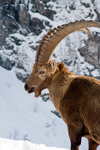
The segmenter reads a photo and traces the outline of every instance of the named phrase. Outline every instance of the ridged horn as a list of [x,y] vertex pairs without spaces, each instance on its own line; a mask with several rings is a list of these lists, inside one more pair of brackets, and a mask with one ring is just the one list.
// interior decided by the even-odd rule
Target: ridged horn
[[82,20],[80,21],[76,21],[72,23],[72,22],[68,24],[65,24],[61,26],[57,26],[59,27],[52,29],[54,30],[49,30],[51,31],[47,33],[41,41],[39,46],[38,47],[36,55],[35,62],[39,65],[43,65],[48,63],[53,52],[55,48],[60,42],[60,41],[73,32],[78,31],[82,31],[87,33],[91,35],[92,35],[90,31],[86,28],[89,27],[96,27],[100,28],[100,24],[99,22],[91,21]]

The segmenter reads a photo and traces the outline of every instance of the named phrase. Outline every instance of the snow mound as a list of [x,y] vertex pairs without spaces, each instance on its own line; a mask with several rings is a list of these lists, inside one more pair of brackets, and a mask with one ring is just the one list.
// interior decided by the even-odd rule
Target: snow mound
[[9,140],[1,138],[0,139],[0,150],[66,150],[62,148],[47,147],[46,148],[44,144],[39,144],[41,145],[31,143],[31,142],[19,140],[20,141],[13,140]]

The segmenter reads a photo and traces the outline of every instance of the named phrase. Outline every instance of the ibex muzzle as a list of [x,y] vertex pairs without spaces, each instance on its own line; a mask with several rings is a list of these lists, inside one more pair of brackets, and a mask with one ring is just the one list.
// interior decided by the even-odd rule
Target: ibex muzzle
[[81,143],[81,138],[85,136],[88,140],[89,144],[89,150],[96,150],[98,145],[100,144],[100,81],[96,79],[90,77],[84,76],[75,76],[74,73],[69,72],[69,70],[65,67],[64,63],[57,63],[56,60],[50,61],[50,57],[51,57],[53,51],[60,41],[68,35],[75,31],[82,31],[87,33],[91,36],[91,33],[87,27],[96,27],[100,28],[100,23],[94,21],[90,21],[80,20],[82,21],[77,21],[73,23],[66,24],[53,29],[48,33],[44,37],[40,43],[37,50],[35,63],[33,67],[33,70],[25,85],[25,90],[29,93],[30,93],[34,92],[36,97],[40,95],[42,90],[48,88],[50,95],[52,101],[55,107],[58,111],[67,125],[68,126],[68,130],[71,143],[71,150],[78,150]]

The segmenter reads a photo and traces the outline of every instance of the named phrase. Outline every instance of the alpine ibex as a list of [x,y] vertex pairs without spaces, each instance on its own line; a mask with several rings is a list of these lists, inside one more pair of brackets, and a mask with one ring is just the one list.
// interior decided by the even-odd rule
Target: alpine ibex
[[50,57],[55,48],[61,40],[70,34],[75,31],[82,31],[87,33],[91,35],[91,32],[86,28],[89,27],[96,27],[100,28],[100,23],[93,21],[88,21],[82,20],[80,21],[76,21],[73,23],[66,24],[55,28],[45,35],[37,49],[36,57],[32,72],[25,84],[25,90],[29,93],[35,92],[35,96],[38,97],[41,93],[42,90],[47,88],[49,91],[51,99],[56,109],[57,109],[65,123],[66,123],[68,127],[68,131],[71,143],[71,150],[78,150],[81,143],[81,138],[85,136],[88,140],[89,144],[89,150],[96,150],[98,145],[100,144],[100,81],[91,77],[83,76],[75,76],[74,73],[69,72],[69,70],[65,67],[64,63],[57,63],[56,60],[50,61]]

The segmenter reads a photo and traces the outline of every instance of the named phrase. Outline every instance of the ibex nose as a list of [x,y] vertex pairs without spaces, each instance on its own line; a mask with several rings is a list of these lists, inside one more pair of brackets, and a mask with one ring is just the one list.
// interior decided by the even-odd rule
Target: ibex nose
[[28,84],[26,83],[24,87],[26,91],[27,90],[30,88],[28,88]]

